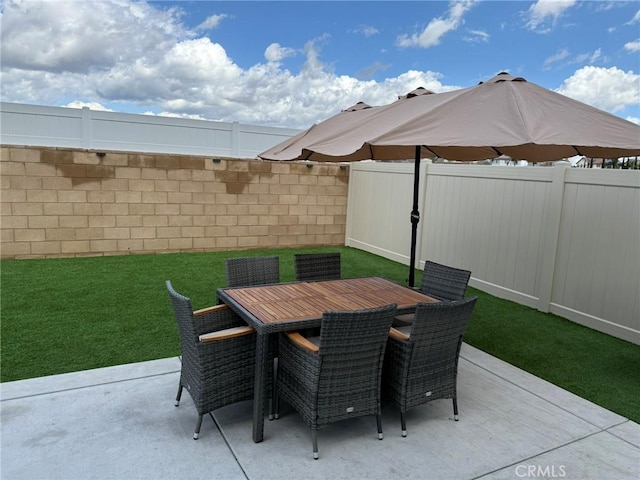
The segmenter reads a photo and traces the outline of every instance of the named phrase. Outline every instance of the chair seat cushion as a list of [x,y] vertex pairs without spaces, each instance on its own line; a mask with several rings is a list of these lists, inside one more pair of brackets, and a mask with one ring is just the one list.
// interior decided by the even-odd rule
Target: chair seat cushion
[[407,335],[410,335],[412,326],[403,326],[401,327],[394,327],[398,330],[403,333]]
[[320,336],[318,335],[319,336],[314,336],[306,337],[306,339],[315,345],[319,347],[320,341]]
[[414,322],[415,314],[412,313],[408,314],[398,315],[394,317],[393,325],[403,326],[410,325]]

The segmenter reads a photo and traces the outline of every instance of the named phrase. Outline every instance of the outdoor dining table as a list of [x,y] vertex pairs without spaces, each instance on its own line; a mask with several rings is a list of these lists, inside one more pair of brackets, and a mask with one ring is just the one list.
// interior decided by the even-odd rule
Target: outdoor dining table
[[399,314],[413,311],[418,303],[432,303],[438,300],[413,289],[380,277],[368,277],[323,281],[286,283],[246,287],[222,288],[217,290],[218,299],[229,306],[257,331],[253,415],[253,440],[257,443],[263,441],[264,427],[264,396],[269,356],[269,336],[280,332],[317,327],[321,324],[323,312],[330,310],[355,310],[379,307],[393,303],[397,304]]

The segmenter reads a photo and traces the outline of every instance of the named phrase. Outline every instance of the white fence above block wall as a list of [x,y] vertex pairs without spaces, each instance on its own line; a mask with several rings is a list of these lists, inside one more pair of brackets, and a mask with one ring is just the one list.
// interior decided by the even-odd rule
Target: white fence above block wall
[[[418,268],[423,268],[426,259],[473,271],[470,285],[497,296],[565,317],[574,321],[640,345],[640,172],[628,171],[570,169],[566,167],[506,167],[425,163],[421,169],[420,206],[421,220],[419,225],[417,249]],[[371,162],[351,165],[345,243],[409,265],[413,163],[390,164]]]
[[1,144],[74,148],[93,150],[126,151],[131,152],[188,154],[239,158],[254,158],[261,152],[296,134],[299,130],[200,120],[91,110],[87,108],[78,109],[20,104],[1,102],[0,107]]

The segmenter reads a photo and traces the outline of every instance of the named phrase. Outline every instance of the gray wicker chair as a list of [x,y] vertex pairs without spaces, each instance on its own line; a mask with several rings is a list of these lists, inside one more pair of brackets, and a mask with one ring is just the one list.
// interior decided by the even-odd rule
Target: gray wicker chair
[[278,376],[275,408],[278,412],[278,397],[283,399],[296,410],[311,429],[314,459],[318,459],[317,431],[328,424],[346,419],[368,415],[376,415],[379,436],[382,440],[380,389],[381,385],[381,372],[387,340],[396,305],[366,310],[339,312],[324,312],[319,338],[309,340],[296,332],[286,332],[280,335]]
[[471,271],[451,267],[433,262],[427,261],[425,264],[420,290],[427,295],[443,300],[455,301],[462,300],[471,275]]
[[320,253],[298,254],[294,254],[295,275],[297,281],[313,281],[341,279],[341,257],[339,252],[336,253]]
[[[443,301],[458,301],[463,299],[471,275],[471,271],[456,268],[429,261],[425,262],[420,291],[430,296]],[[394,322],[394,326],[402,326],[411,324],[413,321],[413,313],[396,316]]]
[[279,261],[279,257],[248,257],[246,258],[230,258],[225,260],[225,268],[227,284],[228,287],[236,287],[249,286],[280,283]]
[[392,400],[400,408],[402,436],[406,437],[406,423],[405,414],[409,409],[436,399],[453,399],[454,419],[458,421],[457,392],[457,368],[462,339],[478,297],[471,297],[462,301],[427,304],[419,304],[416,309],[415,320],[413,325],[391,329],[383,370],[383,396]]
[[166,285],[178,325],[181,343],[181,372],[175,406],[179,405],[183,389],[186,386],[199,414],[193,438],[198,439],[204,414],[211,412],[216,409],[240,401],[252,399],[254,390],[255,330],[247,325],[227,305],[219,305],[196,311],[192,310],[190,299],[176,292],[173,288],[171,282],[167,280]]

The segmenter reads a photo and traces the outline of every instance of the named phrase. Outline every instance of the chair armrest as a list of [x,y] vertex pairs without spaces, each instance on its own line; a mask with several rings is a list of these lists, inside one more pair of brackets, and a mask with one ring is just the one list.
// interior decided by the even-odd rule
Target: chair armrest
[[401,341],[407,341],[409,340],[409,336],[395,328],[391,327],[389,333],[390,337],[396,340]]
[[204,343],[238,337],[254,333],[256,330],[249,326],[242,326],[238,327],[234,327],[221,330],[214,332],[204,334],[199,336],[199,341]]
[[225,304],[220,304],[218,305],[217,305],[201,309],[194,311],[193,314],[195,316],[199,316],[206,315],[210,313],[215,312],[229,308],[229,306]]
[[317,346],[297,332],[284,332],[291,342],[304,349],[312,353],[318,353],[319,347]]

